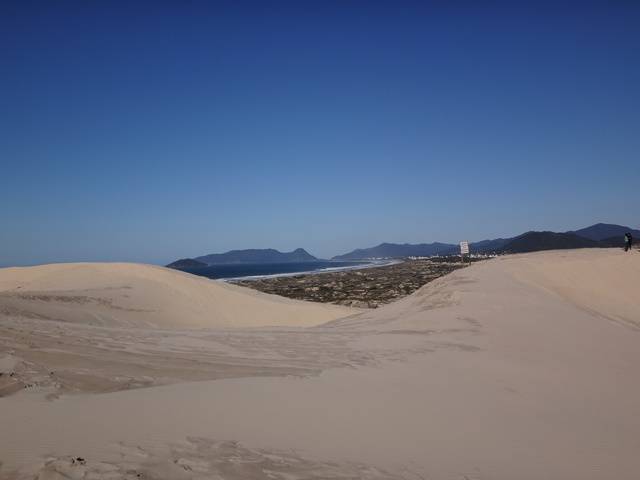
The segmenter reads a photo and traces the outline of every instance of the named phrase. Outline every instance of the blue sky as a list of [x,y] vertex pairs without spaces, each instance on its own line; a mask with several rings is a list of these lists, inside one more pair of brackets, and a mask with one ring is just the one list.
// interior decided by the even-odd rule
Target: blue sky
[[380,243],[476,240],[514,235],[532,229],[570,230],[601,221],[639,226],[638,191],[640,176],[640,4],[632,2],[560,3],[358,2],[345,0],[313,2],[2,2],[0,9],[0,155],[3,181],[0,196],[0,266],[60,261],[115,260],[165,263],[176,258],[243,248],[305,249],[324,257]]

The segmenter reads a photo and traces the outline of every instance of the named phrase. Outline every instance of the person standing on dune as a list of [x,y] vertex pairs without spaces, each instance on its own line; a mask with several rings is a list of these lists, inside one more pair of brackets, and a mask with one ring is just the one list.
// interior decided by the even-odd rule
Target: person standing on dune
[[625,244],[624,248],[625,252],[631,250],[632,243],[633,241],[631,233],[626,233],[624,237],[625,241]]

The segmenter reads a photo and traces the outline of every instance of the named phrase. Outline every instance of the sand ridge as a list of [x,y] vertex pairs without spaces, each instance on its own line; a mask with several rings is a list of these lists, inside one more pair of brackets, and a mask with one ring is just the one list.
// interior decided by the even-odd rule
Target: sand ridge
[[583,249],[567,253],[557,252],[553,257],[553,262],[549,262],[544,252],[512,257],[506,266],[516,278],[552,292],[578,307],[602,317],[640,330],[640,316],[638,310],[640,279],[640,262],[636,250],[625,254],[618,249]]
[[309,326],[354,313],[355,310],[344,307],[303,302],[283,298],[157,266],[120,263],[79,263],[75,264],[55,264],[33,267],[0,269],[0,313],[9,316],[80,323],[84,325],[123,327],[203,328],[277,326]]

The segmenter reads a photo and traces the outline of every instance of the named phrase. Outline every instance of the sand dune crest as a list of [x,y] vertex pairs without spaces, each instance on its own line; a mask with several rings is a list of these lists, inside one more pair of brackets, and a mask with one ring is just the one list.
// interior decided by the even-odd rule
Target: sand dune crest
[[213,328],[275,326],[311,326],[354,313],[353,309],[339,306],[318,304],[287,299],[157,266],[120,263],[78,263],[74,264],[56,264],[33,267],[0,269],[0,313],[31,318],[56,320],[99,326],[181,328]]

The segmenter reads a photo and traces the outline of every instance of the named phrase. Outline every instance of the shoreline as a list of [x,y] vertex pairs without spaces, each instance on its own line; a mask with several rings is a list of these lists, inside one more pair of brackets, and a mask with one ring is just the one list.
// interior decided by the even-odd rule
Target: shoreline
[[316,270],[306,270],[298,272],[288,272],[271,274],[242,276],[234,277],[219,278],[214,280],[225,282],[240,281],[248,281],[279,278],[284,277],[292,277],[300,275],[309,275],[335,273],[344,271],[361,270],[370,268],[383,267],[402,263],[406,260],[398,259],[394,259],[390,260],[380,261],[380,263],[373,261],[361,264],[362,265],[354,265],[339,267],[326,267]]

